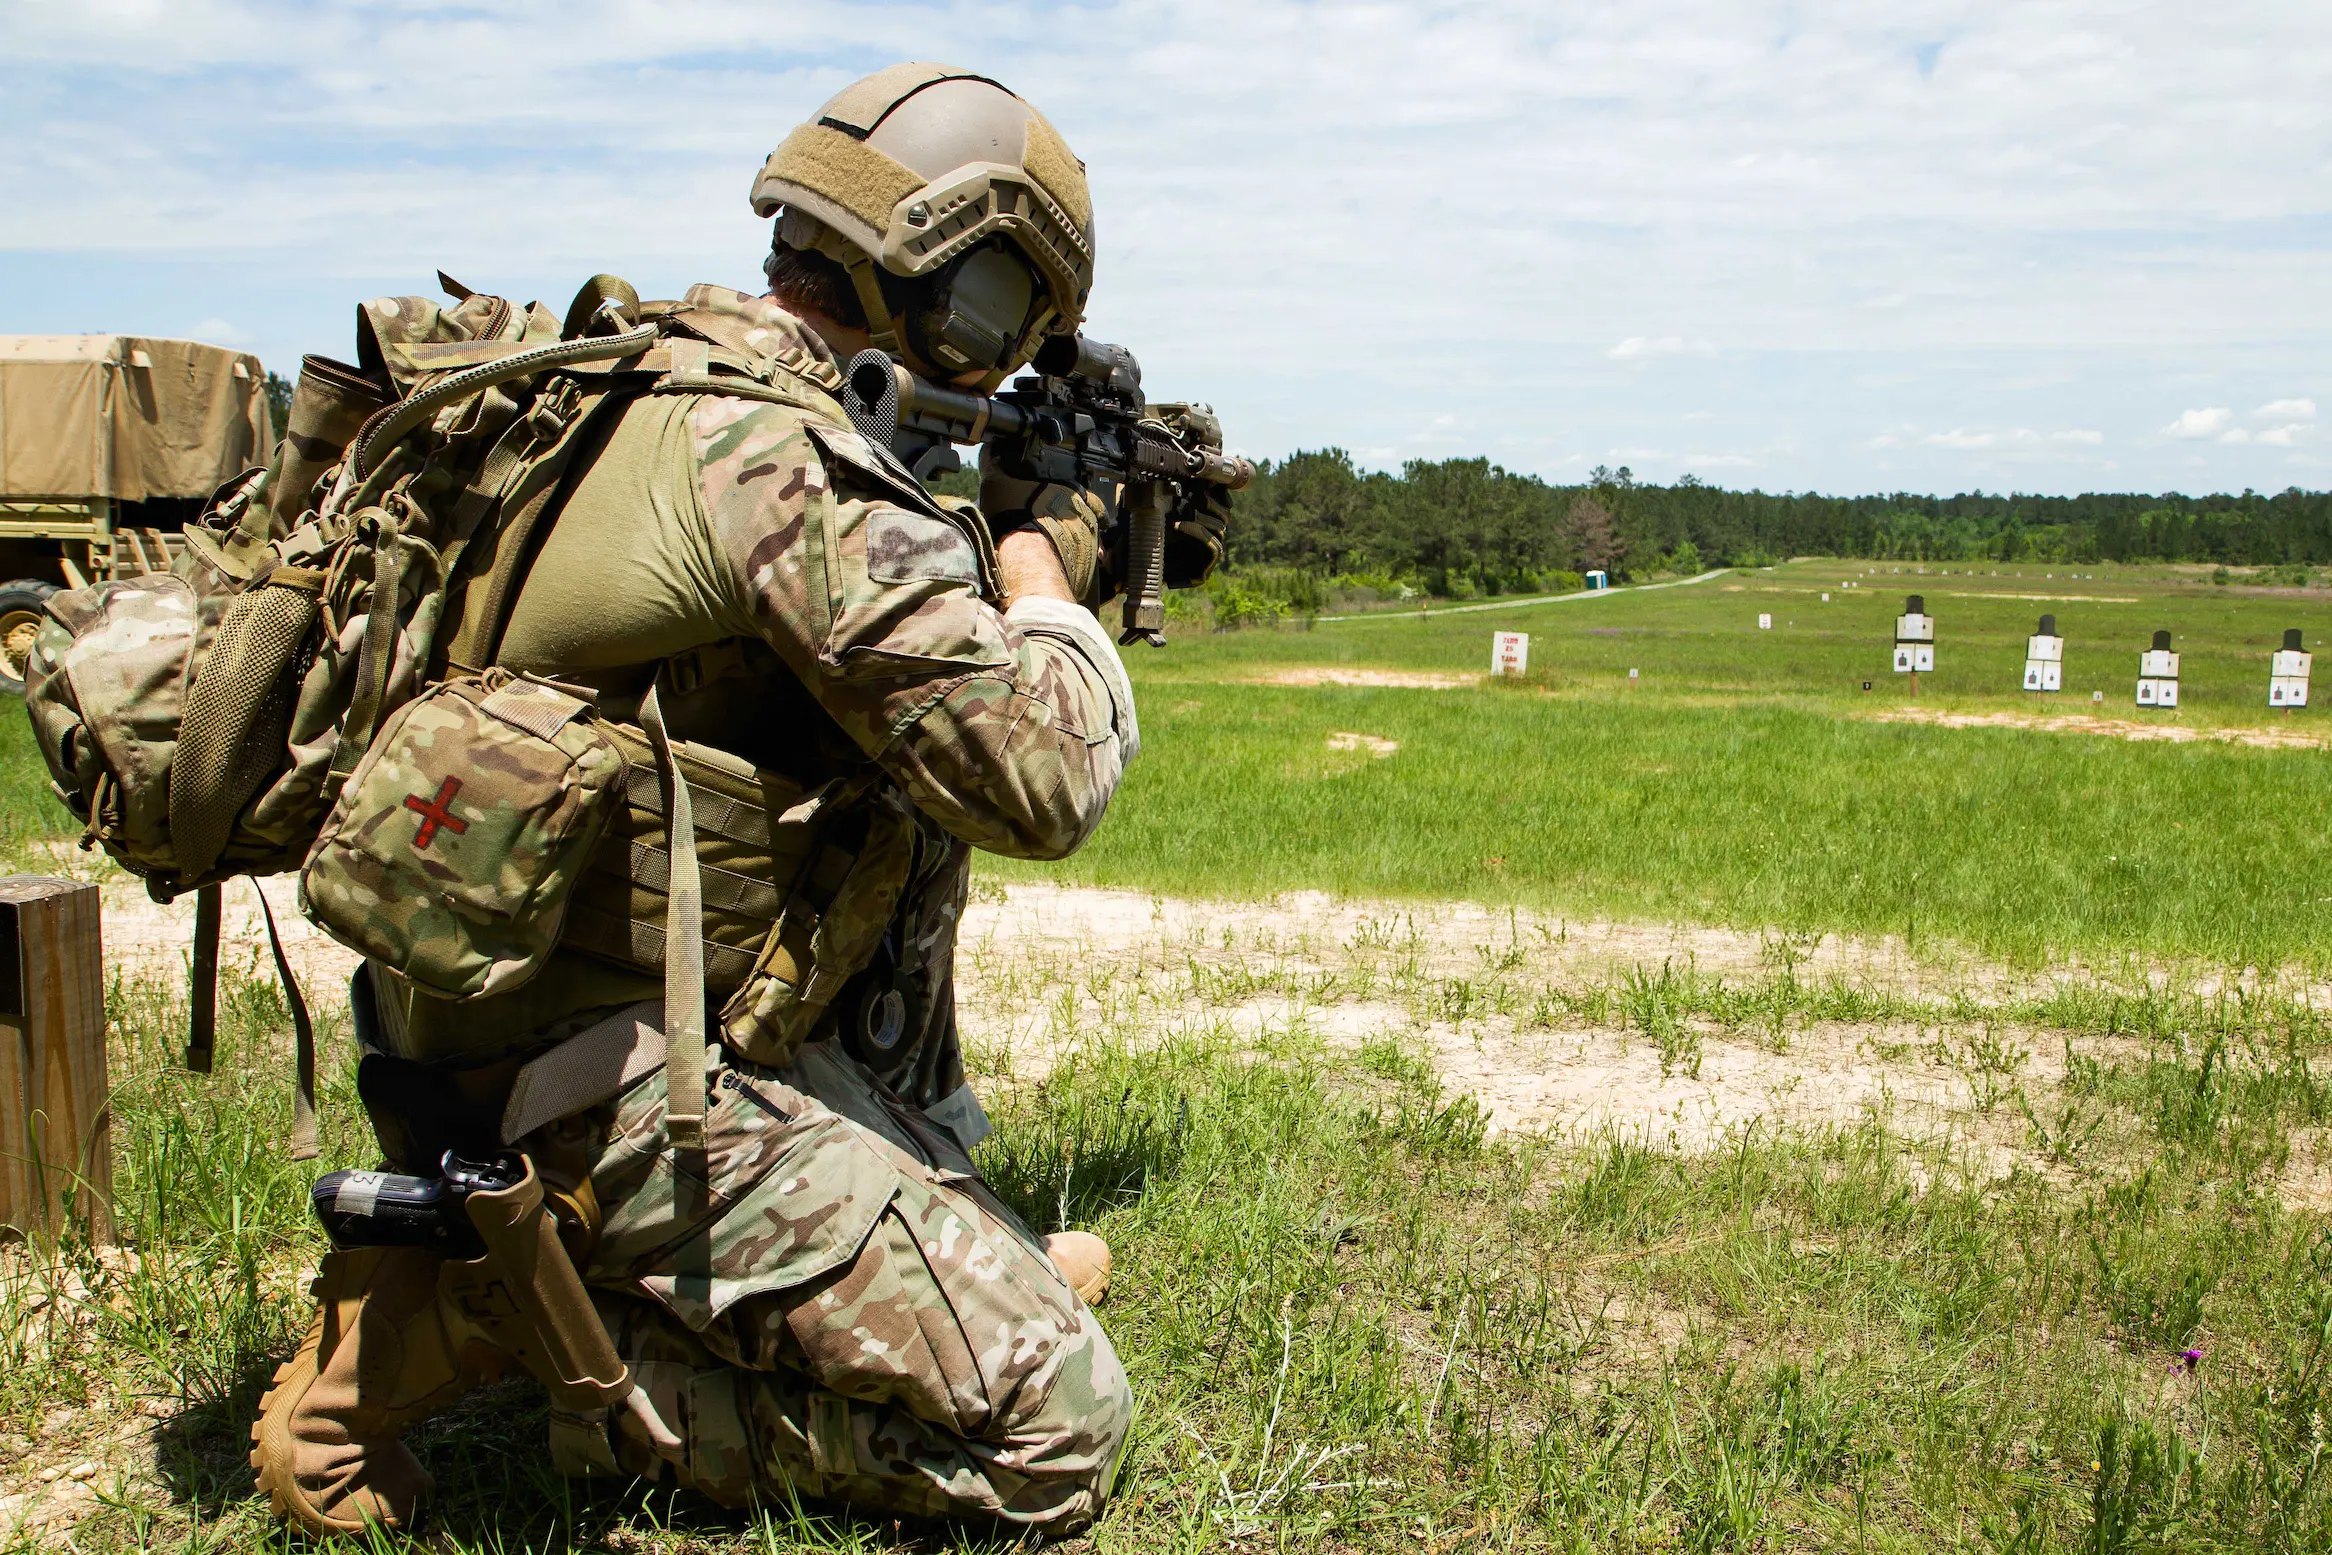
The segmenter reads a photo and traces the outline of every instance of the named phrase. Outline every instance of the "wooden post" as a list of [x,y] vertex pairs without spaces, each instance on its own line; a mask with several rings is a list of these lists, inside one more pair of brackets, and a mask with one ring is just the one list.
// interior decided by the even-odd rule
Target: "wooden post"
[[95,885],[21,874],[0,879],[0,1222],[27,1234],[57,1235],[63,1199],[70,1191],[94,1241],[110,1241],[111,1148],[101,949],[100,894]]

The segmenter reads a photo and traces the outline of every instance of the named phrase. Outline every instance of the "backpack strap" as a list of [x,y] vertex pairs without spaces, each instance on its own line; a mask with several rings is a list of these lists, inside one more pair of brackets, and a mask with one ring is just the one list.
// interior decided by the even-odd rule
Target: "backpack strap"
[[[314,1160],[320,1153],[316,1107],[314,1026],[300,985],[290,966],[271,906],[255,878],[251,885],[259,899],[279,980],[295,1031],[295,1083],[291,1153],[292,1160]],[[220,937],[221,886],[215,883],[198,888],[192,971],[190,1036],[185,1058],[186,1068],[195,1073],[210,1074],[214,1058],[218,949]]]
[[221,886],[214,882],[196,891],[196,914],[190,973],[190,1028],[184,1066],[192,1073],[209,1074],[212,1070],[215,1045],[218,952],[221,928]]
[[298,981],[290,966],[270,904],[255,879],[252,886],[260,901],[279,980],[289,1008],[295,1031],[295,1084],[290,1158],[296,1161],[315,1159],[320,1153],[316,1108],[314,1027]]

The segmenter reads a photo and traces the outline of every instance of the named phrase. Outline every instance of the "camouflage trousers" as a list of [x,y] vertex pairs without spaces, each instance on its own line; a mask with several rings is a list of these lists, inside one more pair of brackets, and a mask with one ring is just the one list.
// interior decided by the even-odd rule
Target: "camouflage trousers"
[[703,1154],[675,1152],[665,1134],[662,1070],[616,1102],[590,1180],[606,1218],[586,1278],[620,1352],[686,1445],[685,1462],[672,1464],[627,1435],[611,1443],[621,1470],[691,1486],[728,1505],[822,1496],[893,1514],[991,1517],[1061,1533],[1090,1522],[1106,1499],[1133,1410],[1126,1376],[1106,1336],[1021,1222],[985,1186],[952,1136],[894,1098],[829,1041],[775,1071],[725,1058],[716,1080]]

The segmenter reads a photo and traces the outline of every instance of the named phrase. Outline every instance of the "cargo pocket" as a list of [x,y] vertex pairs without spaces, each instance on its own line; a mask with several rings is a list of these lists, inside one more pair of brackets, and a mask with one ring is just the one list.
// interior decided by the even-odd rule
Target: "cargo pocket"
[[971,1376],[947,1379],[965,1435],[988,1436],[1013,1429],[1043,1409],[1080,1321],[1072,1294],[1046,1260],[963,1188],[927,1179],[903,1179],[893,1207],[921,1254],[922,1271],[936,1287],[968,1354]]
[[575,880],[595,848],[624,789],[626,764],[583,700],[552,686],[495,670],[480,679],[446,682],[406,705],[380,732],[348,781],[301,874],[302,907],[336,940],[392,968],[429,994],[455,1001],[494,996],[520,986],[542,968],[556,942]]
[[708,1112],[701,1174],[690,1162],[695,1153],[674,1151],[665,1130],[665,1078],[660,1070],[626,1096],[617,1113],[615,1136],[591,1172],[594,1193],[610,1209],[586,1277],[593,1284],[629,1289],[652,1299],[700,1334],[741,1301],[809,1283],[856,1259],[900,1184],[899,1170],[854,1125],[819,1105],[788,1109],[772,1098],[791,1098],[783,1086],[765,1096],[733,1071],[724,1071]]

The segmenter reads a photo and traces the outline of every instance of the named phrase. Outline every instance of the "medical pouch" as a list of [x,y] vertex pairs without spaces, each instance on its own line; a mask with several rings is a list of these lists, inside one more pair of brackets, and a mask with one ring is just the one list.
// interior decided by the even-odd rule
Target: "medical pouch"
[[627,763],[586,699],[554,685],[494,668],[480,677],[444,681],[407,704],[386,724],[351,774],[300,876],[303,909],[334,939],[388,966],[428,994],[454,1001],[489,997],[522,986],[542,968],[559,939],[574,883],[597,848],[626,789]]

